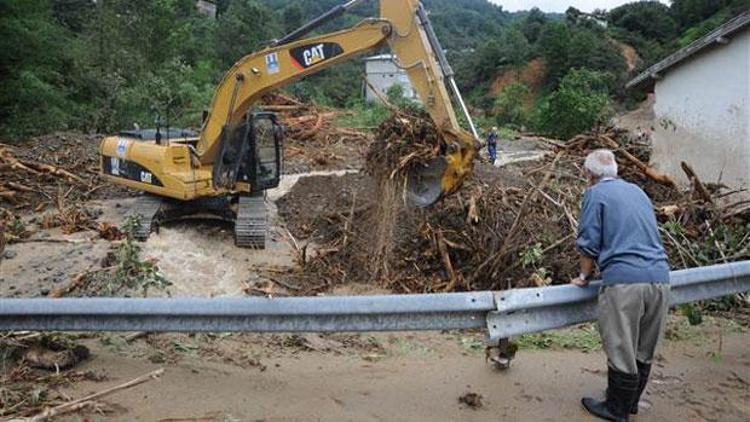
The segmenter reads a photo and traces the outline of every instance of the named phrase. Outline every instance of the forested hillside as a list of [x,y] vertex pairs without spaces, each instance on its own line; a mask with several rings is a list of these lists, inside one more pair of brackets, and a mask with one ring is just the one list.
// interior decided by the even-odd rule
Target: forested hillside
[[[1,0],[0,5],[0,136],[19,137],[64,129],[109,132],[134,124],[151,125],[157,111],[173,124],[196,126],[202,110],[208,106],[216,83],[234,61],[336,5],[340,0],[307,1],[291,0],[217,0],[218,16],[215,20],[198,13],[193,0]],[[694,40],[749,7],[750,0],[676,0],[669,6],[653,1],[631,3],[612,10],[586,14],[571,8],[564,16],[546,14],[538,10],[511,14],[484,0],[424,0],[431,18],[474,110],[489,123],[532,128],[559,136],[566,135],[553,129],[559,126],[556,108],[577,105],[586,115],[573,117],[585,126],[607,114],[611,98],[626,100],[622,85],[629,75]],[[354,60],[300,82],[289,88],[296,95],[322,104],[343,107],[360,102],[362,63]],[[533,60],[544,65],[540,89],[513,82],[497,93],[489,88],[499,75],[521,71]],[[340,29],[376,13],[376,2],[370,2],[321,30]],[[629,69],[622,53],[625,43],[635,48],[641,60],[635,69]]]

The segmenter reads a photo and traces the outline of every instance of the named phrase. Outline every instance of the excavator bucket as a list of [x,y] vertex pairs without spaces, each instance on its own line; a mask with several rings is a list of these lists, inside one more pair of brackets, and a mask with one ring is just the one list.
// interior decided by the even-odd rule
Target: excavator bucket
[[421,166],[412,169],[407,176],[406,189],[407,200],[411,205],[422,208],[428,207],[438,201],[443,194],[443,187],[442,180],[448,166],[444,157],[438,157]]

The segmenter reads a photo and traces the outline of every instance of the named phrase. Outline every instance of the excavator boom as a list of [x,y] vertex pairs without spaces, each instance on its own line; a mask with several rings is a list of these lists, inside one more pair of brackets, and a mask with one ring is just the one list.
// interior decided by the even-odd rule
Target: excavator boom
[[[397,65],[406,71],[413,87],[442,136],[449,153],[433,165],[438,171],[427,169],[412,178],[410,191],[413,204],[424,206],[433,203],[441,196],[455,191],[470,171],[475,153],[476,132],[453,78],[453,73],[435,35],[423,6],[416,0],[381,0],[380,5],[380,19],[366,19],[351,29],[300,40],[303,35],[355,6],[361,0],[353,0],[335,8],[265,49],[247,56],[236,63],[227,73],[220,84],[213,99],[209,115],[202,129],[197,151],[201,162],[206,164],[215,163],[221,148],[222,138],[228,129],[241,123],[247,110],[265,93],[289,84],[298,79],[387,44],[394,53]],[[473,132],[473,137],[459,126],[448,89],[452,90]]]

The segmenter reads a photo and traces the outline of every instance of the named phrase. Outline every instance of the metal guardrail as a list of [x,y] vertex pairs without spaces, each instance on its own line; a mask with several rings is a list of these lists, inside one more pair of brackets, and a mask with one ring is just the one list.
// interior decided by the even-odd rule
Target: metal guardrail
[[200,298],[129,299],[125,298],[6,299],[0,299],[0,330],[109,331],[225,331],[280,332],[386,331],[484,328],[486,313],[494,309],[494,299],[491,292],[471,293],[361,296],[304,297],[265,298],[261,297],[204,299]]
[[[395,331],[461,329],[488,329],[490,340],[567,326],[596,319],[597,282],[583,289],[570,285],[491,292],[401,295],[266,298],[262,297],[201,299],[197,298],[148,299],[102,298],[24,299],[0,299],[0,330],[67,331],[211,331],[284,332]],[[750,261],[739,262],[672,272],[672,305],[750,291]]]

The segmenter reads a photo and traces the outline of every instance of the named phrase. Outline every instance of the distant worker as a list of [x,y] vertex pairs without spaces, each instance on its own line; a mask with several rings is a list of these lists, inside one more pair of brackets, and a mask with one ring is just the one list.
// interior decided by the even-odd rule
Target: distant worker
[[604,350],[608,360],[608,385],[605,399],[601,401],[591,398],[582,398],[582,404],[588,412],[600,418],[612,421],[629,421],[629,414],[637,414],[640,397],[647,384],[656,347],[664,328],[668,308],[670,287],[668,259],[658,232],[656,219],[650,199],[640,188],[617,177],[617,165],[613,151],[601,149],[591,153],[585,158],[584,166],[589,187],[584,194],[576,244],[580,255],[580,275],[570,282],[583,288],[588,285],[596,261],[603,281],[598,298],[598,324]]
[[487,147],[489,156],[492,164],[496,161],[497,155],[497,140],[498,136],[497,131],[497,127],[492,127],[492,128],[487,138]]

